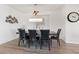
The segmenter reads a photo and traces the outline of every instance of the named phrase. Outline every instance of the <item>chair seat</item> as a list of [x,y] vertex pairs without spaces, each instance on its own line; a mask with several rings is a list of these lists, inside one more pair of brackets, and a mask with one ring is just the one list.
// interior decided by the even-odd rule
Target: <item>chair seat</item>
[[51,39],[56,39],[57,37],[57,35],[53,36],[51,36]]

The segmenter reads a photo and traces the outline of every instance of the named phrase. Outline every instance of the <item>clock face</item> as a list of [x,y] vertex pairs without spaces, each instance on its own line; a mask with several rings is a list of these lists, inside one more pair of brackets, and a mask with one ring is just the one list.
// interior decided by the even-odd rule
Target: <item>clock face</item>
[[69,13],[67,17],[68,21],[73,22],[77,22],[79,19],[79,14],[76,12],[72,12],[70,13]]

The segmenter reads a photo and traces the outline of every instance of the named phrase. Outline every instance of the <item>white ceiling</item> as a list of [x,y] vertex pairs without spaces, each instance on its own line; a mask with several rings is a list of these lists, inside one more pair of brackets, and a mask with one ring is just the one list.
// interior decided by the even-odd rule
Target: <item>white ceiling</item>
[[33,4],[12,4],[8,5],[8,6],[17,10],[21,12],[28,13],[32,12],[30,13],[34,12],[32,11],[36,9],[37,10],[39,10],[39,13],[48,12],[56,11],[57,10],[61,10],[64,5],[62,4],[37,4],[36,6]]

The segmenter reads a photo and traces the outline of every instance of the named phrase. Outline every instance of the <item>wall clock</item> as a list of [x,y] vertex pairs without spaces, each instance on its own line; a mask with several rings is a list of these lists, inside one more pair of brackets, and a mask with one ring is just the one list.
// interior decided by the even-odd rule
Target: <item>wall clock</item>
[[73,23],[78,21],[79,19],[79,14],[76,12],[70,12],[67,16],[67,18],[69,22],[73,22]]

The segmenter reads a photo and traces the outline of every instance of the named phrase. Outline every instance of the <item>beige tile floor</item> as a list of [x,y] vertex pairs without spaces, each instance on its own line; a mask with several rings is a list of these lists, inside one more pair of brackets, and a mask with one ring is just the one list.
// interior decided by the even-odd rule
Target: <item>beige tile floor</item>
[[35,47],[28,48],[26,47],[20,46],[20,47],[16,44],[18,44],[18,39],[15,40],[13,40],[1,45],[0,46],[0,54],[78,54],[79,52],[79,45],[73,44],[64,44],[61,40],[61,46],[59,48],[58,46],[56,42],[56,41],[53,40],[52,43],[53,41],[52,47],[50,52],[47,48],[44,48],[40,50],[39,48],[35,49]]

